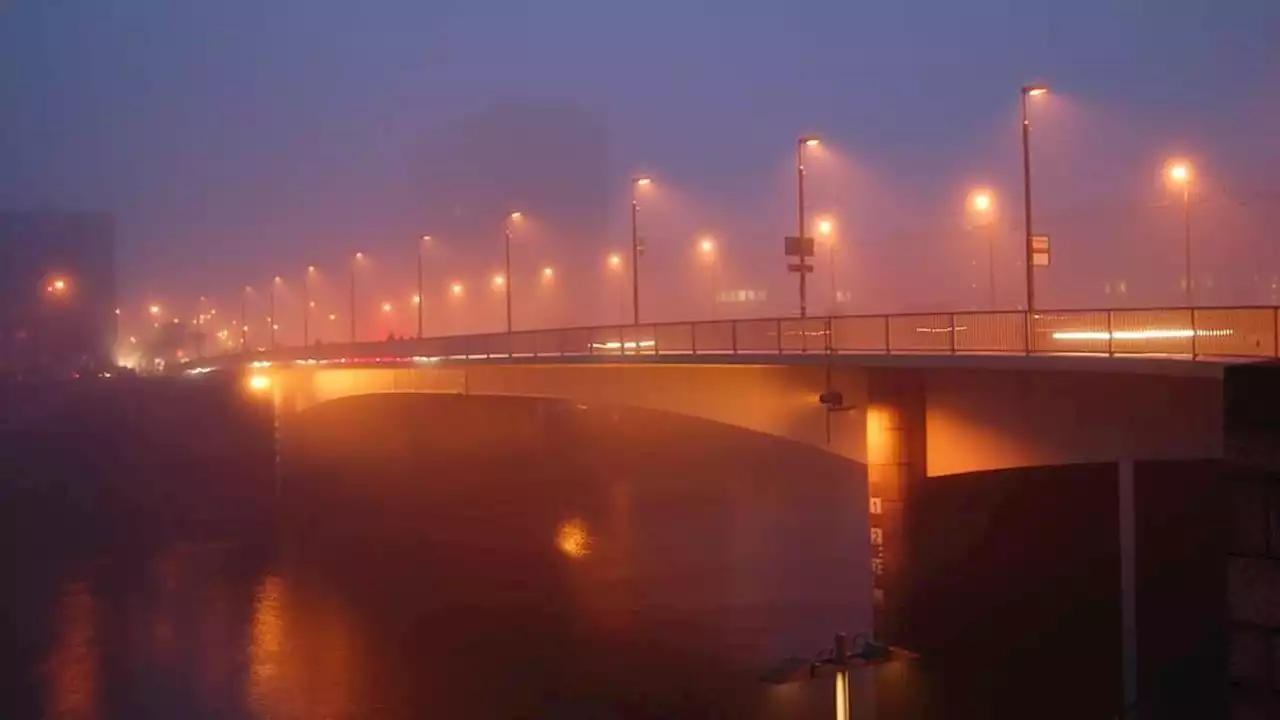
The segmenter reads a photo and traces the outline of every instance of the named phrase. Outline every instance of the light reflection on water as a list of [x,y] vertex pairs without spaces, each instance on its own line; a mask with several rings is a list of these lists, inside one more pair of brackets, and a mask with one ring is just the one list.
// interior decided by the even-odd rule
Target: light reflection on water
[[278,531],[259,543],[230,536],[217,543],[192,544],[175,538],[96,565],[83,579],[61,585],[48,632],[45,714],[56,717],[441,718],[831,718],[834,679],[789,686],[762,686],[755,674],[781,656],[817,650],[836,632],[865,630],[866,589],[856,553],[867,537],[856,503],[866,489],[839,459],[786,457],[777,444],[746,448],[737,434],[697,434],[663,420],[665,432],[688,435],[687,446],[658,443],[675,456],[663,459],[625,435],[614,444],[578,441],[573,427],[558,435],[518,417],[524,442],[547,447],[496,452],[487,433],[429,441],[374,423],[345,429],[350,445],[327,443],[356,459],[347,466],[317,450],[319,466],[296,471]]

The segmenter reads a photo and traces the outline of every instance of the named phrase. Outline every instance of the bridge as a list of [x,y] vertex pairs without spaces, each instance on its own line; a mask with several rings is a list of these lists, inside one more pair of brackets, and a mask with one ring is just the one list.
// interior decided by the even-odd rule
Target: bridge
[[[636,407],[691,416],[801,443],[849,460],[849,482],[865,487],[874,629],[884,637],[941,654],[975,637],[930,621],[965,606],[964,558],[926,539],[940,523],[953,525],[959,547],[999,531],[966,521],[975,497],[998,502],[1011,483],[1034,483],[1068,515],[1091,503],[1080,496],[1104,488],[1105,517],[1077,517],[1070,533],[1110,532],[1126,698],[1133,696],[1142,668],[1162,666],[1175,651],[1155,639],[1164,634],[1193,635],[1210,621],[1185,607],[1137,629],[1137,606],[1154,602],[1137,594],[1135,577],[1174,565],[1160,533],[1172,531],[1156,519],[1169,505],[1159,501],[1145,518],[1139,500],[1177,491],[1184,510],[1194,506],[1215,483],[1223,450],[1223,374],[1227,365],[1276,357],[1280,326],[1276,308],[1173,309],[941,313],[908,315],[754,319],[553,329],[291,348],[213,360],[193,373],[220,366],[245,366],[255,389],[271,395],[281,419],[340,398],[389,392],[554,398],[580,404]],[[1061,616],[1041,612],[1046,632]],[[1059,589],[1075,603],[1083,601],[1069,588]]]

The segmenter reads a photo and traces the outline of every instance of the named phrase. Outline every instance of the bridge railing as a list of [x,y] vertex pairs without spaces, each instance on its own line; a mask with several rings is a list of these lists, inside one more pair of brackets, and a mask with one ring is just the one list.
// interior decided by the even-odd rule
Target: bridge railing
[[742,319],[551,329],[359,343],[317,345],[307,348],[282,348],[255,356],[262,360],[379,361],[408,359],[605,356],[616,355],[774,355],[828,353],[851,354],[1018,354],[1149,355],[1197,358],[1275,358],[1280,337],[1280,316],[1274,306],[1194,309],[1045,310],[1028,315],[1024,312],[970,312],[845,316],[813,318]]

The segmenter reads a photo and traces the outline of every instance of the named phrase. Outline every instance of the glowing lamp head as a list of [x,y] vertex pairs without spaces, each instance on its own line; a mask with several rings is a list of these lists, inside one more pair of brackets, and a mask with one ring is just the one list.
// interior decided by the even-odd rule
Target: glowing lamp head
[[391,312],[392,308],[392,304],[389,302],[384,302],[381,306],[382,312],[387,313]]
[[607,262],[610,267],[615,269],[621,266],[622,262],[622,257],[617,253],[612,253],[607,257]]
[[337,317],[336,314],[332,313],[328,315],[328,319],[331,321],[336,321]]
[[522,212],[518,211],[513,211],[509,213],[509,219],[513,220],[517,220],[523,218]]
[[548,266],[541,269],[541,274],[544,279],[549,280],[554,277],[554,272],[553,268]]
[[1048,87],[1041,85],[1032,85],[1023,87],[1023,91],[1027,96],[1034,97],[1046,94],[1048,91]]
[[501,274],[495,274],[491,280],[492,284],[495,288],[500,288],[504,286],[506,282],[506,278]]
[[247,380],[247,385],[250,391],[260,394],[264,393],[270,390],[272,383],[270,376],[259,374],[253,374]]
[[461,297],[464,291],[464,286],[460,283],[454,282],[450,287],[450,293],[455,297]]
[[646,186],[652,184],[652,179],[648,177],[639,177],[634,179],[634,184],[641,186]]
[[149,305],[149,313],[153,316],[157,316],[161,314],[162,310],[160,306],[156,304]]
[[810,137],[800,138],[800,141],[803,146],[811,148],[820,145],[820,141],[818,138]]
[[970,206],[975,212],[982,213],[988,213],[993,207],[993,196],[989,191],[983,190],[978,190],[971,193],[970,200]]
[[817,229],[820,235],[829,235],[833,232],[834,226],[833,221],[829,218],[820,218],[817,223]]
[[308,265],[307,269],[308,273],[313,273],[316,271],[316,267],[313,265]]
[[70,284],[65,278],[57,277],[50,280],[46,285],[46,292],[55,296],[63,296],[67,294],[70,288]]
[[421,296],[416,294],[412,296],[412,302],[415,306],[421,303]]
[[1191,180],[1192,170],[1188,162],[1182,161],[1175,161],[1168,165],[1167,173],[1170,180],[1179,185],[1185,185]]
[[363,252],[356,252],[354,255],[354,259],[358,261],[363,260],[365,256]]
[[709,255],[715,251],[715,242],[713,238],[704,238],[699,241],[698,246],[699,251],[705,255]]

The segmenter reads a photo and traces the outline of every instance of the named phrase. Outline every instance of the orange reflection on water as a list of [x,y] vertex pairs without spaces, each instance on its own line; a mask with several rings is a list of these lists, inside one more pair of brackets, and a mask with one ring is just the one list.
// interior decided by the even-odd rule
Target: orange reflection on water
[[269,575],[261,581],[255,596],[248,650],[248,700],[254,715],[264,718],[293,717],[350,717],[356,702],[368,702],[368,698],[359,699],[359,666],[350,619],[343,605],[330,598],[320,598],[318,602],[310,602],[315,597],[306,592],[291,593],[284,579],[275,575]]
[[90,586],[82,582],[75,582],[65,588],[58,604],[57,641],[44,665],[48,694],[47,709],[52,717],[74,719],[98,717],[99,659],[96,644],[96,631],[98,616],[97,601]]
[[556,546],[564,555],[573,559],[582,559],[591,553],[591,539],[585,521],[575,518],[559,524],[556,536]]

